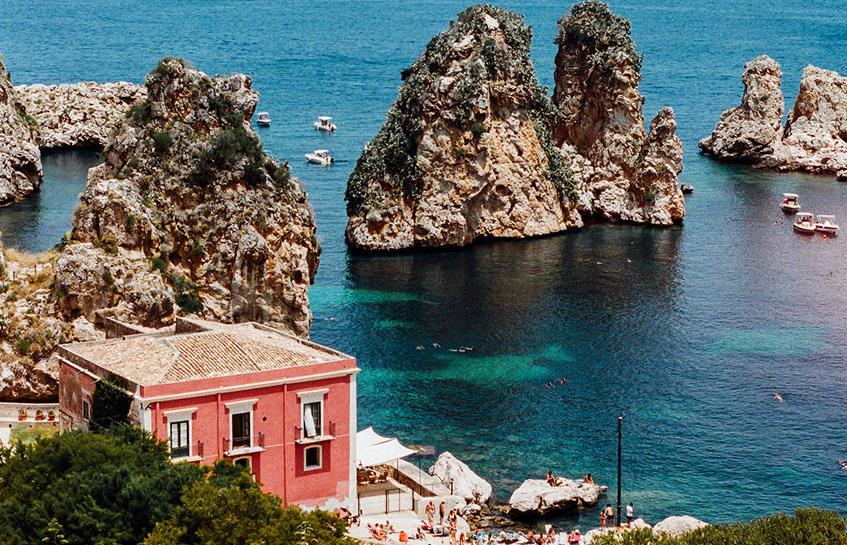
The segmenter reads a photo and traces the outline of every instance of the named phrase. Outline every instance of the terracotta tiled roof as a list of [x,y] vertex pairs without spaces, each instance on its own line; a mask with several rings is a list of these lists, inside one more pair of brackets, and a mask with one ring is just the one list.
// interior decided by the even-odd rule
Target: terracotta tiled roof
[[233,325],[217,324],[210,330],[192,333],[177,334],[172,331],[132,336],[97,342],[66,345],[65,349],[102,368],[120,375],[137,384],[146,385],[179,382],[205,378],[235,375],[265,370],[286,368],[340,360],[349,357],[324,347],[301,340],[295,337],[257,324],[246,323]]

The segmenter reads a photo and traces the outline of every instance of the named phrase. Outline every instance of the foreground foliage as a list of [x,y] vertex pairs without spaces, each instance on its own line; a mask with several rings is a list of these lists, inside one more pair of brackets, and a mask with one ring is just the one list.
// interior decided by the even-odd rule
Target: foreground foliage
[[833,512],[813,508],[811,509],[798,509],[793,516],[781,513],[746,523],[708,526],[677,537],[665,537],[657,536],[649,529],[636,530],[617,535],[607,534],[592,539],[592,545],[847,545],[847,529],[844,518]]
[[69,432],[43,439],[29,445],[20,444],[0,450],[0,545],[38,545],[44,543],[61,543],[69,545],[151,545],[260,544],[269,545],[299,543],[313,544],[348,545],[352,543],[344,534],[344,523],[329,513],[318,511],[306,513],[297,508],[282,509],[278,498],[261,492],[258,485],[242,470],[227,462],[219,462],[213,469],[184,463],[172,464],[166,446],[138,428],[125,424],[118,424],[98,433]]

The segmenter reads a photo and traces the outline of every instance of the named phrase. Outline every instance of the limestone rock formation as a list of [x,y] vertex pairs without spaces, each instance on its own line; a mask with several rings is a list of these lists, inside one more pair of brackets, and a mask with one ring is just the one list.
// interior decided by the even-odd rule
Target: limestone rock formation
[[517,518],[529,518],[542,516],[548,514],[575,510],[583,507],[596,505],[601,495],[606,492],[606,488],[595,484],[588,484],[568,479],[564,479],[560,486],[551,486],[544,480],[528,479],[522,483],[520,487],[514,491],[509,500],[510,516]]
[[740,106],[725,111],[711,135],[699,142],[703,151],[721,160],[750,163],[757,167],[785,170],[801,170],[810,172],[836,175],[847,168],[847,77],[809,65],[804,69],[797,98],[784,127],[782,123],[784,101],[781,89],[781,70],[777,62],[766,56],[761,56],[745,64],[743,79],[745,89]]
[[690,532],[694,530],[708,526],[708,524],[700,520],[690,516],[685,515],[683,516],[670,516],[657,523],[653,528],[654,533],[674,537]]
[[36,120],[39,130],[37,141],[40,148],[45,149],[68,147],[102,147],[106,145],[109,135],[125,118],[131,106],[138,100],[146,98],[146,87],[126,82],[103,83],[83,82],[72,84],[44,85],[40,84],[15,86],[14,93],[28,114]]
[[25,198],[38,189],[42,179],[42,169],[39,150],[36,141],[38,131],[36,122],[26,111],[15,95],[10,76],[0,56],[0,206],[7,205]]
[[470,469],[468,465],[455,457],[449,452],[443,452],[429,470],[429,474],[437,477],[444,483],[452,483],[452,493],[462,497],[467,501],[482,503],[487,502],[491,496],[492,486]]
[[55,288],[59,295],[58,306],[65,321],[82,316],[93,322],[97,311],[153,327],[171,322],[175,312],[193,313],[226,323],[253,320],[280,324],[304,336],[311,322],[306,292],[318,268],[319,252],[312,210],[298,181],[291,176],[287,166],[264,154],[260,141],[249,126],[258,98],[247,76],[210,77],[177,59],[163,59],[146,80],[146,98],[135,103],[104,149],[106,163],[91,170],[81,202],[74,214],[70,240],[57,264]]
[[740,105],[724,112],[712,134],[698,144],[717,158],[731,161],[760,163],[773,155],[782,133],[782,118],[784,111],[784,101],[781,89],[781,68],[777,62],[766,56],[760,56],[745,64],[743,77],[744,91]]
[[573,181],[547,130],[550,102],[535,78],[530,52],[531,32],[519,15],[486,4],[465,9],[446,31],[432,39],[421,57],[404,74],[405,81],[381,131],[366,149],[351,176],[347,187],[348,217],[347,239],[354,247],[371,250],[394,250],[419,246],[463,246],[480,237],[524,237],[557,232],[582,225],[574,206]]
[[633,520],[631,524],[627,525],[602,528],[595,528],[590,530],[583,534],[582,545],[590,545],[595,538],[608,534],[613,533],[618,537],[623,537],[622,534],[629,531],[645,529],[651,529],[652,527],[641,518]]
[[445,32],[435,37],[414,64],[402,74],[405,81],[383,127],[360,158],[347,184],[348,217],[347,240],[353,247],[365,250],[396,250],[414,247],[464,246],[479,238],[503,237],[522,238],[580,228],[588,218],[667,225],[682,221],[685,206],[676,178],[682,167],[681,147],[671,109],[662,110],[651,125],[651,133],[645,136],[638,87],[640,59],[629,34],[629,23],[611,13],[605,3],[587,0],[561,21],[555,92],[552,102],[537,82],[530,54],[531,32],[519,15],[487,4],[467,8]]
[[607,220],[667,225],[682,221],[685,211],[684,200],[677,178],[682,169],[682,145],[676,134],[676,122],[671,108],[662,109],[651,122],[649,135],[644,133],[643,100],[638,88],[642,59],[631,37],[629,22],[611,12],[607,5],[596,0],[588,0],[574,6],[569,14],[560,20],[553,101],[561,113],[553,128],[557,143],[572,160],[571,167],[580,180],[580,209],[584,214]]

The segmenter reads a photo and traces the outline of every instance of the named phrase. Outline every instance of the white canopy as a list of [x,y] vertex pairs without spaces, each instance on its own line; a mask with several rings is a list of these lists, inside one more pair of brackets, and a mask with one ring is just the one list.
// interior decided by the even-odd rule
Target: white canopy
[[385,463],[411,455],[416,453],[416,451],[409,449],[401,444],[396,438],[388,438],[381,436],[374,431],[372,427],[370,427],[357,433],[356,441],[357,455],[357,465],[360,467],[377,465]]

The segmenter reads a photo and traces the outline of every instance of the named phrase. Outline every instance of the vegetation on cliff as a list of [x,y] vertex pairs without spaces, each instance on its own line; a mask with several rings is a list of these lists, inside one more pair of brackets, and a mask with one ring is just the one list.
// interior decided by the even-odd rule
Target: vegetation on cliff
[[631,25],[630,21],[613,13],[607,4],[598,0],[587,0],[573,6],[571,12],[559,19],[559,33],[556,39],[556,44],[579,44],[589,51],[592,65],[606,71],[610,70],[616,56],[621,55],[629,61],[636,71],[640,72],[643,60],[631,36]]

